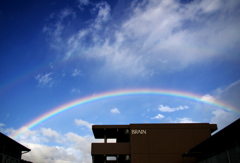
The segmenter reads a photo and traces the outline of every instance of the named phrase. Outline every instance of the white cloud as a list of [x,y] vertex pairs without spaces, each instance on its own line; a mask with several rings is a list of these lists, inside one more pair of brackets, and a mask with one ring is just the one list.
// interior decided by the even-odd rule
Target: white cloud
[[83,11],[84,10],[83,6],[86,6],[90,4],[90,1],[88,0],[78,0],[79,4],[79,6],[78,4],[79,9]]
[[76,17],[75,12],[70,8],[64,8],[64,9],[60,11],[59,16],[60,20],[62,20],[70,16],[72,16],[74,19]]
[[76,160],[77,159],[70,155],[69,155],[66,149],[56,146],[49,146],[41,144],[37,144],[21,142],[23,144],[32,150],[30,151],[32,152],[27,153],[22,156],[23,159],[34,162],[42,162],[57,163],[64,162],[69,163]]
[[185,117],[183,118],[176,118],[175,124],[176,123],[199,123],[197,122],[192,120],[192,118],[189,118]]
[[[49,142],[54,140],[49,139],[49,137],[47,137],[43,136],[42,132],[38,130],[31,130],[28,128],[24,126],[20,128],[21,129],[16,130],[12,128],[5,128],[1,129],[3,133],[4,133],[13,139],[16,139],[16,134],[17,136],[17,141],[22,141],[35,144],[35,143],[39,144],[40,143],[44,143]],[[21,135],[17,135],[20,133],[22,133]]]
[[62,146],[49,146],[41,144],[37,144],[25,142],[19,142],[21,143],[32,150],[30,152],[23,155],[23,159],[34,162],[40,162],[59,163],[64,163],[81,162],[90,163],[92,159],[91,158],[90,152],[89,150],[91,142],[88,141],[90,140],[85,139],[81,140],[82,144],[78,144],[79,146],[78,148],[74,146],[70,146],[76,142],[68,141],[70,142],[67,142],[72,144],[66,147]]
[[78,0],[80,4],[87,5],[91,2],[88,0]]
[[150,119],[160,119],[164,118],[164,115],[158,114],[158,115]]
[[218,128],[218,131],[225,127],[231,123],[239,118],[240,118],[240,116],[237,115],[230,112],[227,112],[223,110],[215,110],[211,113],[214,115],[211,119],[210,123],[215,124],[217,124]]
[[98,3],[96,6],[96,8],[97,8],[99,9],[97,18],[99,22],[100,21],[104,21],[104,22],[109,20],[110,16],[110,12],[109,14],[110,10],[110,7],[108,3],[106,2],[100,2],[102,3]]
[[[222,48],[227,48],[228,43],[220,39],[214,39],[217,37],[223,37],[223,32],[226,36],[227,40],[235,44],[239,41],[239,36],[227,36],[231,29],[219,29],[220,26],[224,26],[225,23],[219,18],[215,18],[212,20],[209,16],[211,15],[203,15],[207,12],[202,13],[201,11],[206,9],[206,5],[199,6],[198,2],[190,3],[181,8],[181,4],[176,1],[166,0],[168,1],[151,1],[144,7],[135,6],[134,13],[130,19],[123,24],[123,32],[125,36],[131,39],[136,43],[139,44],[139,54],[142,55],[145,60],[144,67],[150,67],[147,63],[154,64],[156,69],[161,70],[172,68],[173,69],[185,68],[191,63],[200,62],[213,57],[219,54],[220,50],[217,46],[221,42]],[[238,23],[232,21],[227,26],[237,32]],[[196,29],[196,25],[201,25],[198,23],[202,24],[200,28]],[[184,23],[188,23],[188,27],[183,27]],[[239,19],[238,17],[233,15],[234,19]],[[214,33],[217,29],[221,33]],[[206,0],[203,2],[211,2]],[[229,20],[225,16],[224,19]]]
[[71,91],[71,93],[81,93],[81,90],[77,88],[73,88]]
[[42,135],[48,137],[52,139],[58,139],[60,136],[60,134],[56,131],[51,130],[53,129],[47,128],[41,128]]
[[[135,0],[131,7],[126,10],[129,14],[117,24],[113,24],[110,13],[111,8],[107,2],[101,2],[95,5],[92,11],[96,13],[95,19],[90,20],[86,28],[81,28],[75,33],[69,36],[63,38],[62,33],[65,28],[62,22],[46,28],[51,33],[55,33],[59,41],[52,41],[52,46],[55,47],[63,48],[64,58],[69,58],[77,55],[84,58],[96,60],[100,62],[102,67],[99,72],[103,74],[110,73],[115,73],[118,75],[127,75],[128,77],[152,75],[156,73],[165,73],[171,71],[179,71],[195,63],[204,62],[208,60],[214,59],[220,55],[223,57],[230,57],[224,54],[225,50],[234,55],[237,51],[237,46],[240,42],[240,35],[239,31],[240,21],[240,17],[237,13],[240,2],[235,0],[223,1],[218,0],[213,2],[211,0],[193,1],[191,3],[181,4],[180,1],[168,0],[156,1],[155,0],[139,2]],[[83,1],[79,0],[79,4],[87,5],[90,1]],[[80,32],[84,32],[83,36],[79,38]],[[88,38],[87,44],[84,39]]]
[[216,99],[214,97],[208,94],[207,94],[203,96],[202,95],[201,100],[211,102],[212,100],[212,102]]
[[119,112],[118,108],[113,108],[115,109],[111,109],[110,112],[114,114],[120,114],[120,110]]
[[12,137],[20,133],[21,132],[25,132],[19,136],[21,137],[19,138],[24,139],[29,139],[29,137],[31,137],[34,139],[31,141],[35,141],[39,142],[41,141],[36,139],[37,135],[37,131],[33,131],[29,130],[30,129],[24,126],[22,127],[17,130],[16,130],[12,128],[7,128],[4,132]]
[[[63,50],[64,52],[64,47],[65,43],[63,38],[62,35],[66,28],[65,28],[70,21],[71,20],[76,18],[76,15],[72,8],[64,8],[57,14],[50,14],[51,20],[51,22],[49,18],[49,23],[45,24],[43,27],[43,33],[45,33],[49,36],[50,46],[52,48],[56,50]],[[52,20],[54,17],[54,21]],[[67,18],[71,17],[70,18],[70,19]],[[56,15],[58,16],[53,16]],[[67,25],[66,23],[67,21]]]
[[95,11],[93,10],[98,10],[98,12],[97,16],[95,20],[95,23],[93,25],[94,28],[98,30],[101,29],[101,24],[104,22],[108,21],[110,18],[110,9],[111,9],[109,4],[107,2],[103,1],[104,2],[101,2],[95,5],[97,6],[92,10]]
[[[207,59],[217,55],[217,49],[213,49],[216,51],[212,51],[211,47],[206,44],[204,45],[203,38],[207,38],[207,42],[211,44],[214,38],[213,34],[213,30],[216,30],[217,26],[213,22],[222,23],[219,19],[215,20],[211,23],[211,27],[206,23],[210,23],[203,16],[204,12],[199,14],[199,11],[204,10],[206,6],[200,8],[198,4],[193,3],[185,5],[184,8],[180,8],[180,3],[177,3],[177,1],[151,1],[144,7],[136,6],[134,12],[133,16],[127,21],[123,25],[123,31],[127,37],[132,38],[135,42],[135,40],[141,45],[140,49],[147,53],[150,63],[154,63],[154,59],[158,58],[156,63],[159,63],[163,69],[166,65],[169,70],[169,65],[173,66],[174,68],[179,67],[179,68],[188,66],[189,63],[192,63]],[[191,29],[191,25],[189,21],[189,27],[185,29],[182,27],[184,22],[189,20],[190,18],[196,25],[200,22],[203,23],[201,28],[197,29]],[[236,25],[234,25],[235,31],[237,30],[237,23],[231,22]],[[160,60],[164,60],[166,64],[161,64]],[[204,47],[204,51],[199,47],[204,46]],[[179,64],[172,64],[177,62]]]
[[75,124],[78,126],[84,126],[90,129],[91,131],[92,127],[92,125],[94,125],[86,121],[84,121],[80,119],[75,119]]
[[76,77],[75,76],[83,75],[81,72],[81,70],[75,69],[74,70],[72,74],[72,76]]
[[55,24],[51,24],[47,26],[45,25],[43,28],[43,32],[48,34],[48,35],[52,37],[54,42],[53,42],[51,43],[52,45],[55,41],[56,43],[60,43],[61,39],[62,41],[61,35],[65,27],[64,26],[60,21],[56,22]]
[[79,30],[75,35],[73,35],[67,39],[67,48],[66,46],[67,51],[64,58],[67,59],[75,55],[80,54],[85,54],[84,49],[86,48],[82,47],[84,44],[85,38],[90,32],[90,30],[88,29],[81,29],[83,30]]
[[[69,132],[63,135],[55,131],[50,128],[42,128],[39,130],[31,130],[27,129],[27,131],[18,137],[17,141],[32,150],[30,152],[23,155],[22,158],[29,161],[36,162],[62,163],[67,163],[78,162],[89,163],[92,161],[91,154],[91,142],[95,141],[94,137],[89,135],[81,136],[73,132]],[[8,134],[13,134],[17,132],[17,130],[11,128],[3,129],[3,133]],[[46,145],[52,138],[57,145]],[[22,128],[23,131],[27,128]]]
[[2,123],[1,124],[0,122],[0,127],[2,127],[6,125]]
[[159,105],[158,110],[162,112],[173,112],[181,110],[187,109],[190,107],[186,106],[180,106],[175,108],[171,108],[168,106]]
[[167,118],[166,118],[169,123],[199,123],[201,122],[193,121],[192,118],[186,117],[180,118],[176,117],[175,120],[171,120],[173,119],[169,117]]
[[68,141],[72,142],[72,146],[82,150],[84,150],[88,153],[90,154],[91,152],[91,142],[95,141],[94,137],[88,135],[84,136],[81,136],[75,133],[70,132],[65,135],[66,136]]
[[239,98],[240,92],[240,80],[237,81],[233,83],[232,83],[224,89],[218,88],[217,91],[218,94],[215,94],[216,98],[221,101],[225,103],[230,105],[230,106],[234,107],[236,111],[240,114],[240,102]]
[[44,74],[46,75],[41,75],[39,74],[36,76],[35,77],[36,80],[38,80],[38,86],[46,86],[47,85],[51,87],[53,83],[52,80],[54,79],[50,76],[54,73],[49,72],[51,73]]
[[220,87],[215,90],[214,90],[212,94],[207,94],[202,97],[201,100],[206,101],[213,102],[219,101],[221,106],[223,103],[223,106],[222,111],[219,107],[218,109],[212,107],[210,108],[207,107],[206,110],[211,112],[213,116],[210,119],[210,123],[216,123],[218,126],[218,130],[220,130],[228,125],[232,122],[239,118],[240,118],[240,102],[239,98],[240,92],[240,80],[230,84],[224,88],[222,88]]
[[5,128],[5,124],[1,123],[0,124],[0,132],[4,133],[5,131],[4,126]]

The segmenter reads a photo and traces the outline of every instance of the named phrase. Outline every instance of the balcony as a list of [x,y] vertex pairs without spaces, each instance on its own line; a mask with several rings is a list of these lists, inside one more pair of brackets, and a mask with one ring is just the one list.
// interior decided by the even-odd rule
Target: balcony
[[130,154],[130,143],[92,143],[92,153],[90,154],[95,155],[125,155]]

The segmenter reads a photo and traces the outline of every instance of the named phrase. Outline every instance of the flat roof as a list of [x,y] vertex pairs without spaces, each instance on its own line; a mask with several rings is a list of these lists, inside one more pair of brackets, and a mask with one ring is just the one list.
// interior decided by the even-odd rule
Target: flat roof
[[150,123],[148,124],[139,124],[121,125],[93,125],[92,127],[93,133],[95,138],[100,138],[100,139],[104,138],[104,136],[105,134],[107,138],[116,138],[118,134],[118,130],[121,129],[143,129],[164,128],[202,128],[206,128],[210,129],[211,133],[217,130],[217,126],[216,124],[202,123]]
[[92,129],[111,129],[122,128],[125,129],[123,128],[128,128],[131,126],[129,125],[92,125]]
[[118,134],[118,129],[129,129],[130,127],[130,125],[92,125],[92,129],[93,131],[94,137],[100,139],[104,138],[105,134],[107,138],[116,138]]

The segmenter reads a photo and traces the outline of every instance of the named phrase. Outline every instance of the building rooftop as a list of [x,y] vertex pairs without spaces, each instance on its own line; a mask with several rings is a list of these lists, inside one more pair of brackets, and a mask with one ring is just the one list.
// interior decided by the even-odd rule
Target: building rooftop
[[139,124],[121,125],[93,125],[92,128],[94,136],[97,139],[103,139],[105,135],[107,139],[108,138],[115,138],[119,135],[119,131],[126,132],[125,129],[132,129],[134,128],[139,129],[143,128],[147,129],[156,128],[163,128],[161,129],[168,128],[176,128],[180,129],[187,128],[209,128],[210,125],[210,127],[211,133],[217,130],[217,126],[216,124],[202,123],[180,123],[182,124],[176,123],[157,123],[159,124],[150,123],[148,124]]
[[14,147],[16,151],[17,150],[24,151],[28,152],[31,151],[30,149],[24,146],[13,139],[0,132],[0,144],[1,146]]

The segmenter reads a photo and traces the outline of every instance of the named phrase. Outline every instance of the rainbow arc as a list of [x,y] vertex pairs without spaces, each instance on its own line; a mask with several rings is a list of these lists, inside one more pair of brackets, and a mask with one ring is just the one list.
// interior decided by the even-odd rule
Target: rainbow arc
[[76,107],[82,105],[96,101],[111,98],[123,96],[129,96],[150,95],[165,96],[174,97],[188,99],[193,101],[202,102],[216,107],[220,109],[226,110],[237,114],[240,115],[240,111],[233,107],[220,101],[213,100],[209,100],[202,98],[202,96],[196,94],[180,91],[175,90],[153,89],[128,89],[124,90],[119,90],[111,91],[84,97],[64,104],[59,106],[40,116],[35,119],[22,127],[16,132],[11,136],[15,139],[28,130],[32,129],[34,127],[50,118],[55,116],[61,113]]

